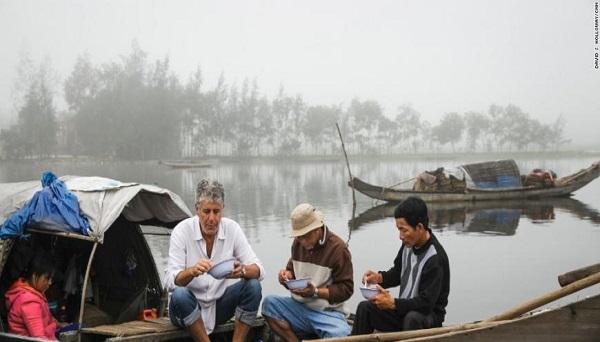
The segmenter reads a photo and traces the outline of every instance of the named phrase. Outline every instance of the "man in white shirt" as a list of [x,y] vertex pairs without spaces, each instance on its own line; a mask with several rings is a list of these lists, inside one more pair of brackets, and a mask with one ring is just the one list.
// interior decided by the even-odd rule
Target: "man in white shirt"
[[[195,341],[209,342],[209,335],[216,325],[223,324],[232,317],[236,317],[232,342],[243,342],[256,318],[262,295],[261,281],[265,276],[264,267],[249,244],[239,224],[230,219],[222,217],[224,206],[224,190],[222,184],[213,179],[205,178],[198,183],[195,207],[197,215],[180,222],[174,229],[170,237],[169,259],[165,279],[165,285],[172,293],[169,305],[169,315],[172,323],[187,330]],[[235,259],[233,271],[217,280],[207,272],[217,263],[231,258]],[[241,279],[229,286],[228,279]]]

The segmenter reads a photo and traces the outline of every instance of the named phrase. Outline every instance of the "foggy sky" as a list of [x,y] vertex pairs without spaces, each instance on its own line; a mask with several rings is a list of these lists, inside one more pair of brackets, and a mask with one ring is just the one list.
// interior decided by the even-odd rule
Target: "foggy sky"
[[281,85],[289,95],[300,94],[309,105],[347,104],[354,98],[379,101],[388,116],[393,117],[399,105],[410,104],[434,125],[446,112],[486,111],[491,104],[503,106],[514,104],[542,123],[552,123],[562,114],[567,119],[566,134],[575,144],[600,143],[597,132],[600,122],[600,69],[594,68],[594,49],[600,46],[594,42],[594,0],[502,1],[434,1],[274,0],[270,1],[240,0],[220,1],[81,0],[0,0],[0,113],[8,113],[11,106],[10,98],[20,54],[24,50],[38,66],[47,55],[51,58],[53,67],[64,80],[70,73],[78,55],[88,52],[94,65],[115,61],[131,52],[132,41],[136,40],[151,62],[169,56],[172,68],[184,84],[199,64],[205,76],[204,90],[212,88],[222,71],[228,84],[236,83],[241,86],[244,79],[256,79],[262,94],[273,100]]

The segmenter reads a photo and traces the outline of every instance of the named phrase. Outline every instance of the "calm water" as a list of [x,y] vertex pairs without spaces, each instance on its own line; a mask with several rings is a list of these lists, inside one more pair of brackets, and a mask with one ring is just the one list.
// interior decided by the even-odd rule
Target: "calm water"
[[[383,270],[390,267],[400,245],[392,214],[393,207],[377,203],[357,193],[357,206],[353,217],[352,189],[347,186],[348,172],[344,159],[333,162],[265,162],[221,163],[209,168],[176,171],[155,162],[126,163],[56,162],[0,162],[0,182],[12,182],[39,179],[42,173],[49,170],[59,175],[103,176],[119,180],[157,184],[175,191],[192,209],[195,185],[200,178],[210,176],[219,179],[227,189],[225,215],[239,222],[258,255],[264,261],[268,274],[263,283],[264,293],[287,293],[276,281],[276,272],[285,265],[290,250],[289,213],[300,202],[310,202],[325,213],[325,220],[329,227],[348,242],[353,258],[356,283],[356,290],[348,305],[352,311],[361,299],[357,281],[366,269]],[[557,276],[570,270],[600,262],[600,180],[596,180],[576,193],[573,198],[529,203],[507,203],[500,206],[451,207],[437,206],[431,208],[432,227],[447,251],[451,262],[452,282],[446,325],[484,319],[510,309],[533,298],[559,288]],[[438,167],[464,164],[462,160],[438,159],[415,161],[384,160],[354,161],[350,158],[351,173],[370,183],[390,186],[411,178],[425,170],[434,170]],[[517,160],[523,174],[539,167],[550,169],[563,176],[588,166],[600,157],[591,156],[583,158],[539,159]],[[167,262],[168,236],[147,236],[161,274]],[[600,293],[597,285],[549,305],[563,304],[586,295]]]

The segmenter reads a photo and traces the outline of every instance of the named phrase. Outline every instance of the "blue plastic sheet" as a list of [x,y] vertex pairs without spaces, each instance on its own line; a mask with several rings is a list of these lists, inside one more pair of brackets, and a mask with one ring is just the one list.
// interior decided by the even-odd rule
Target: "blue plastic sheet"
[[69,232],[85,235],[89,235],[89,231],[90,227],[88,219],[80,212],[79,204],[76,196],[67,190],[66,186],[56,175],[51,172],[45,172],[41,178],[43,189],[35,193],[33,197],[20,209],[14,213],[4,222],[0,228],[0,238],[4,239],[8,238],[25,237],[24,232],[25,227],[33,227],[46,230]]

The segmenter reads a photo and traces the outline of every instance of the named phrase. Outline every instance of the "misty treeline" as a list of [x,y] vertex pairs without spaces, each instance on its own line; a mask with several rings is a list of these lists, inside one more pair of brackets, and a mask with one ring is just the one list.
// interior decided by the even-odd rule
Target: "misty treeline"
[[[431,125],[410,105],[400,105],[392,119],[384,115],[382,106],[376,101],[353,99],[346,108],[340,104],[311,106],[303,100],[301,95],[290,96],[281,88],[276,97],[270,100],[261,94],[256,81],[227,85],[223,73],[214,88],[204,89],[202,70],[198,67],[184,82],[171,71],[168,57],[149,64],[146,53],[134,41],[130,54],[117,61],[101,65],[93,65],[88,54],[80,54],[69,76],[61,84],[53,73],[51,63],[46,60],[36,68],[28,58],[22,58],[18,68],[19,75],[15,83],[16,96],[13,100],[18,113],[18,123],[0,132],[0,140],[6,158],[45,158],[62,154],[131,159],[170,159],[208,156],[256,156],[341,155],[341,146],[336,124],[340,126],[346,150],[349,154],[392,154],[437,152],[448,150],[459,152],[536,151],[558,149],[564,144],[563,133],[565,122],[561,115],[552,125],[539,122],[514,105],[501,106],[491,105],[487,112],[445,113],[437,124]],[[68,110],[57,113],[54,99],[59,90],[63,91]]]

